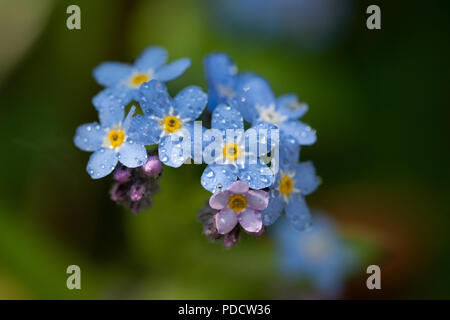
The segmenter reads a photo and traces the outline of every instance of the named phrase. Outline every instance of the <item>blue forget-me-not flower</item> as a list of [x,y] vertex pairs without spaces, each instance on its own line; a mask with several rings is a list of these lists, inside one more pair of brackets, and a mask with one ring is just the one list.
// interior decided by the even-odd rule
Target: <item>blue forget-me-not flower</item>
[[320,182],[319,178],[316,176],[315,169],[312,162],[301,162],[294,165],[281,167],[277,175],[274,183],[270,188],[270,198],[268,207],[262,211],[263,224],[267,226],[272,224],[276,221],[283,211],[287,219],[296,229],[301,231],[310,225],[310,221],[311,217],[309,209],[305,201],[304,197],[314,191],[318,186]]
[[[209,163],[202,174],[201,181],[203,187],[213,193],[224,190],[231,186],[238,178],[248,184],[251,189],[261,189],[270,186],[273,182],[274,175],[272,171],[266,164],[261,161],[259,157],[266,155],[271,149],[271,140],[268,136],[268,132],[277,128],[267,124],[261,124],[244,131],[244,123],[241,114],[234,108],[228,105],[220,104],[214,110],[212,116],[211,129],[207,130],[204,135],[204,141],[212,141],[204,149],[203,153],[204,157],[211,155],[211,161],[204,161]],[[265,134],[260,135],[259,129],[265,131]],[[250,145],[257,146],[254,150]],[[253,137],[253,141],[249,140]]]
[[137,142],[139,132],[132,132],[130,128],[132,117],[136,109],[133,105],[125,118],[125,107],[117,100],[112,99],[100,108],[99,115],[100,123],[95,122],[82,125],[77,128],[74,140],[75,145],[82,150],[94,152],[90,158],[87,167],[87,171],[92,178],[96,179],[104,177],[113,171],[119,161],[127,167],[134,168],[143,165],[147,158],[147,154],[145,146]]
[[344,241],[331,220],[319,214],[315,214],[312,227],[306,231],[300,232],[284,221],[278,222],[275,226],[275,239],[278,247],[279,265],[282,274],[288,281],[297,280],[308,279],[315,292],[324,297],[335,298],[341,293],[346,279],[351,273],[355,271],[359,261],[356,253],[352,247]]
[[174,99],[169,96],[166,86],[161,82],[154,80],[142,85],[140,89],[139,103],[145,115],[138,115],[132,119],[133,129],[139,137],[138,142],[146,145],[159,144],[158,149],[160,161],[169,166],[174,167],[180,167],[192,154],[192,147],[189,153],[186,151],[184,143],[187,142],[192,146],[193,136],[194,121],[202,114],[207,102],[207,95],[198,86],[191,86],[187,87],[178,93]]
[[295,94],[289,94],[283,95],[276,99],[269,85],[265,79],[260,76],[253,74],[247,73],[241,75],[237,81],[234,99],[236,106],[246,121],[253,124],[264,122],[272,124],[280,129],[280,141],[290,137],[294,138],[299,145],[310,145],[316,142],[316,133],[310,126],[299,121],[297,119],[303,116],[308,110],[308,105],[305,103],[301,103]]
[[[132,100],[138,100],[138,91],[142,84],[151,80],[157,80],[163,82],[172,80],[180,76],[191,64],[190,59],[186,58],[179,59],[169,64],[165,65],[168,58],[167,52],[164,48],[157,46],[151,46],[144,50],[136,60],[133,65],[119,62],[104,62],[94,69],[93,73],[94,77],[98,83],[106,87],[105,91],[109,94],[113,93],[114,95],[123,99],[125,105]],[[105,94],[100,92],[99,95]]]

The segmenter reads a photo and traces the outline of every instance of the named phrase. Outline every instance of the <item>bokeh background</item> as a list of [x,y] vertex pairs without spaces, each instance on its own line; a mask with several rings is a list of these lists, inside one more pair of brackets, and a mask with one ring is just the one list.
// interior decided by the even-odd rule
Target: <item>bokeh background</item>
[[[306,296],[300,287],[285,278],[277,263],[277,248],[270,231],[261,238],[246,236],[232,250],[208,241],[196,216],[210,194],[199,185],[203,166],[186,165],[179,169],[165,168],[160,183],[161,188],[152,208],[136,216],[111,202],[108,195],[111,179],[91,180],[85,170],[89,154],[76,149],[72,141],[77,126],[98,118],[90,100],[101,88],[92,78],[92,69],[102,61],[111,60],[130,62],[148,45],[161,45],[168,49],[171,60],[186,56],[192,59],[192,66],[183,76],[167,85],[173,94],[187,85],[196,84],[206,89],[201,57],[213,51],[224,51],[231,55],[241,70],[252,70],[267,78],[277,95],[294,91],[311,106],[304,120],[318,131],[317,144],[302,149],[301,159],[313,161],[324,183],[307,199],[311,207],[326,211],[336,223],[343,237],[354,247],[361,259],[361,266],[346,282],[342,298],[450,298],[450,184],[449,3],[441,0],[422,3],[391,1],[275,0],[205,1],[104,1],[0,0],[0,99],[1,103],[0,212],[0,299],[191,299],[300,298]],[[366,265],[378,264],[382,271],[382,290],[369,291],[366,287]],[[82,272],[82,291],[66,289],[66,267],[72,264],[80,265]],[[382,14],[382,30],[370,31],[366,26],[368,4],[379,4]],[[66,7],[77,3],[81,9],[81,30],[66,29]]]

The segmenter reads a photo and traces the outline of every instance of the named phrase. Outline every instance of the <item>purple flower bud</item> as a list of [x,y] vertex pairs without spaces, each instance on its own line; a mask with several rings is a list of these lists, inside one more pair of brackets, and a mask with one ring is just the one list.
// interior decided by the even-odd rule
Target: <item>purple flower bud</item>
[[117,167],[114,172],[114,179],[115,181],[123,183],[129,181],[132,171],[131,169],[123,166],[119,166],[121,167]]
[[142,166],[142,169],[145,174],[150,177],[155,177],[159,176],[162,170],[162,164],[158,157],[159,156],[149,156],[146,163]]
[[135,215],[137,215],[141,209],[141,203],[139,202],[131,202],[129,206],[130,211]]
[[146,190],[145,186],[141,184],[133,184],[130,189],[130,200],[134,202],[141,200]]
[[239,228],[236,229],[238,230],[234,230],[229,233],[224,235],[223,242],[224,246],[227,248],[229,248],[233,246],[238,242],[240,237],[238,236],[240,235]]
[[114,183],[114,184],[110,192],[111,201],[112,200],[116,202],[121,201],[125,199],[127,195],[127,187],[122,184],[118,183]]

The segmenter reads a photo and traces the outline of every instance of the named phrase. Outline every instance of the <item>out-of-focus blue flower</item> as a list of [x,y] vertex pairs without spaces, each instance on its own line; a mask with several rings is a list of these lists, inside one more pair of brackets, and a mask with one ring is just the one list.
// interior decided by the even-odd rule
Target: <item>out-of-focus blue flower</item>
[[[266,155],[271,149],[272,141],[266,137],[270,134],[264,135],[257,135],[254,141],[258,147],[256,150],[251,150],[249,140],[252,135],[260,129],[269,131],[277,128],[269,124],[260,124],[244,131],[244,125],[242,116],[236,109],[228,105],[222,104],[217,106],[213,112],[212,117],[211,129],[207,130],[204,135],[205,142],[210,141],[212,142],[205,147],[203,152],[204,156],[211,154],[213,158],[211,162],[206,161],[208,165],[204,171],[201,178],[201,183],[204,188],[214,193],[226,189],[232,185],[238,178],[248,184],[251,189],[261,189],[269,186],[273,183],[274,175],[272,171],[266,164],[261,161],[259,157]],[[215,146],[214,150],[209,150],[209,146]],[[214,153],[217,148],[218,153]],[[232,132],[233,136],[229,136]]]
[[156,46],[151,46],[144,50],[133,65],[119,62],[104,62],[94,69],[93,73],[94,77],[98,83],[106,87],[106,92],[100,92],[99,95],[108,94],[113,94],[123,100],[124,104],[128,104],[132,100],[138,100],[138,91],[142,84],[151,80],[156,80],[163,82],[172,80],[180,76],[191,64],[190,59],[186,58],[179,59],[165,66],[168,56],[167,52],[164,48]]
[[132,168],[143,165],[147,158],[147,154],[146,149],[143,144],[138,143],[139,133],[130,131],[130,127],[135,109],[133,105],[126,117],[125,114],[124,106],[113,103],[107,103],[99,112],[100,123],[95,122],[82,125],[77,128],[74,140],[75,145],[82,150],[94,152],[91,156],[87,165],[87,171],[93,179],[101,178],[107,175],[113,171],[119,161],[127,167]]
[[280,140],[282,141],[291,137],[300,145],[310,145],[316,142],[316,132],[310,126],[299,121],[297,119],[301,117],[308,111],[308,104],[299,101],[297,95],[293,94],[289,94],[283,95],[276,99],[269,85],[265,79],[258,75],[247,73],[240,76],[237,82],[234,100],[236,106],[241,113],[245,120],[253,124],[253,125],[264,122],[274,125],[280,129]]
[[191,152],[194,148],[193,143],[194,120],[198,118],[205,108],[207,101],[207,95],[198,86],[190,86],[180,91],[174,99],[169,96],[166,86],[161,82],[153,80],[142,85],[140,91],[139,102],[144,114],[134,117],[132,121],[133,132],[138,136],[138,142],[146,145],[159,144],[158,149],[160,161],[169,166],[174,167],[179,167],[191,156],[192,152],[187,154],[184,148],[184,142],[192,143]]
[[343,33],[351,15],[353,0],[217,0],[206,2],[212,14],[212,23],[219,25],[226,31],[232,33],[235,38],[249,37],[256,39],[281,41],[280,39],[298,44],[304,48],[315,50],[329,46],[338,40]]
[[281,168],[276,178],[274,183],[270,188],[270,198],[268,207],[262,211],[263,224],[267,226],[272,224],[276,221],[283,211],[288,221],[297,230],[302,231],[310,225],[311,215],[308,207],[305,201],[304,197],[314,191],[319,186],[319,179],[316,175],[312,162],[302,162],[295,165]]
[[304,279],[309,279],[314,289],[321,295],[327,297],[338,297],[343,288],[346,277],[352,273],[357,264],[357,258],[356,254],[349,245],[345,243],[330,220],[319,214],[315,214],[312,227],[306,231],[300,232],[284,221],[279,221],[275,226],[275,236],[278,249],[280,272],[290,281]]

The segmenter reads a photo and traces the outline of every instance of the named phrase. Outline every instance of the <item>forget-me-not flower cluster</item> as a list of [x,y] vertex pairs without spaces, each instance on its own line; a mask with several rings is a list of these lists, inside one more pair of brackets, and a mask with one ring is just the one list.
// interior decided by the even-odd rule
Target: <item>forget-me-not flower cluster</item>
[[[164,165],[177,168],[192,161],[206,165],[200,180],[201,185],[212,194],[202,219],[211,239],[225,238],[224,242],[234,244],[238,241],[239,230],[258,236],[281,215],[285,215],[287,219],[299,231],[309,225],[310,213],[303,197],[317,189],[319,181],[311,162],[299,162],[300,146],[313,144],[317,138],[313,129],[298,119],[306,113],[308,106],[292,94],[275,97],[266,80],[260,76],[249,72],[238,72],[236,65],[225,53],[212,53],[203,60],[208,88],[207,94],[200,87],[192,85],[183,89],[172,98],[169,94],[165,83],[183,74],[190,65],[190,59],[183,58],[167,64],[167,53],[165,49],[154,46],[145,49],[133,65],[117,62],[104,62],[94,69],[94,78],[105,88],[91,100],[98,113],[99,122],[87,123],[77,128],[73,143],[82,150],[92,152],[87,165],[87,172],[94,179],[102,178],[113,172],[114,186],[111,191],[111,198],[129,208],[134,213],[149,207]],[[198,120],[210,117],[210,128],[205,128]]]

